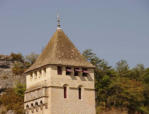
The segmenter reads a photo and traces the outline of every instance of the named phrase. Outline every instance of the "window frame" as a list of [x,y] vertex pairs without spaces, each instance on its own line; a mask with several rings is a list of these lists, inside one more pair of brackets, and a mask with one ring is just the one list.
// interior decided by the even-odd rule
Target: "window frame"
[[64,91],[64,99],[68,98],[67,97],[67,86],[65,86],[63,87]]
[[74,76],[79,76],[79,71],[75,71],[77,70],[75,69],[80,70],[80,68],[76,68],[78,67],[74,68]]
[[66,75],[71,75],[72,73],[72,71],[67,71],[67,69],[72,70],[72,68],[68,66],[66,68]]
[[30,73],[30,80],[34,79],[33,78],[33,73]]
[[57,66],[57,73],[58,75],[62,75],[62,66]]
[[87,68],[82,68],[82,75],[83,77],[87,77],[88,75],[89,74],[84,72],[84,71],[88,71],[88,69]]
[[80,86],[78,89],[78,97],[80,101],[82,98],[82,88]]

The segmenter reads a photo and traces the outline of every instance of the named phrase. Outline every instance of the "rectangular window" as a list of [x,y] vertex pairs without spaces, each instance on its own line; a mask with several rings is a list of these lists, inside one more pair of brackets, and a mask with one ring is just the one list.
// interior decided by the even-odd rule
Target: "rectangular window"
[[87,76],[88,75],[88,71],[87,68],[83,68],[82,71],[82,73],[83,71],[82,76]]
[[67,87],[64,87],[64,98],[67,98]]
[[30,74],[30,79],[33,79],[33,73]]
[[35,71],[34,74],[34,78],[37,79],[37,71]]
[[71,71],[71,67],[66,67],[66,75],[71,75],[72,69]]
[[39,71],[39,75],[42,75],[42,71],[40,69]]
[[82,71],[78,68],[74,68],[74,76],[79,76],[79,72]]
[[43,71],[44,71],[44,75],[46,75],[46,68],[44,68]]
[[62,75],[62,68],[63,67],[59,66],[57,68],[57,73],[58,75]]
[[81,91],[81,87],[79,87],[78,92],[79,99],[81,99],[82,96],[80,95],[82,94]]
[[41,69],[40,71],[39,69],[39,73],[38,77],[40,78],[42,75]]

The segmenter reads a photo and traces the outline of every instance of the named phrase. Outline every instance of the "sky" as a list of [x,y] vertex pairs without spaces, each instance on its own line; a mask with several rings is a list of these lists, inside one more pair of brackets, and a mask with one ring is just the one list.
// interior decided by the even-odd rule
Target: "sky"
[[57,25],[56,18],[57,13],[59,13],[61,20],[61,25],[64,32],[81,52],[86,49],[92,49],[95,54],[99,57],[106,60],[111,66],[115,66],[115,63],[123,59],[127,61],[130,67],[134,67],[138,64],[143,64],[147,67],[149,67],[149,0],[0,0],[0,54],[10,54],[11,52],[20,53],[26,55],[32,52],[36,53],[40,53],[56,30]]

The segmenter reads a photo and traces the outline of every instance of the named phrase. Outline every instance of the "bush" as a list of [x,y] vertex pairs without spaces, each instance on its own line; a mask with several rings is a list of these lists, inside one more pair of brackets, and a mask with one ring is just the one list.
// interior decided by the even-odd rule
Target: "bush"
[[5,92],[7,93],[4,93],[4,94],[0,96],[0,100],[2,105],[5,106],[7,111],[10,110],[14,110],[16,114],[23,114],[24,112],[23,106],[24,100],[24,98],[20,95],[16,94],[15,90],[13,89],[9,89]]
[[10,56],[11,57],[13,61],[17,61],[24,62],[24,59],[21,53],[16,54],[18,53],[11,53]]
[[19,62],[15,62],[13,65],[12,70],[13,74],[18,75],[19,75],[23,74],[25,69],[23,68],[25,67],[23,63]]
[[91,62],[95,67],[96,65],[95,72],[95,82],[96,96],[96,100],[97,112],[99,112],[106,109],[112,109],[112,107],[114,107],[118,109],[126,109],[128,112],[128,114],[138,114],[149,114],[149,68],[144,68],[144,65],[140,64],[135,67],[131,69],[125,60],[122,60],[117,63],[115,69],[110,66],[103,60],[97,57],[95,53],[94,53],[90,50],[85,50],[83,53],[87,60]]
[[36,60],[39,55],[32,52],[32,53],[28,55],[25,57],[25,61],[31,64],[33,64]]
[[24,56],[23,58],[22,54],[18,53],[19,54],[13,53],[11,53],[12,60],[15,61],[13,65],[12,70],[13,74],[18,75],[19,75],[23,74],[25,70],[29,68],[36,60],[38,56],[38,54],[32,53],[26,56],[24,60]]
[[24,97],[25,89],[26,91],[25,85],[20,84],[22,83],[17,83],[15,88],[14,88],[16,95],[17,95],[23,98]]

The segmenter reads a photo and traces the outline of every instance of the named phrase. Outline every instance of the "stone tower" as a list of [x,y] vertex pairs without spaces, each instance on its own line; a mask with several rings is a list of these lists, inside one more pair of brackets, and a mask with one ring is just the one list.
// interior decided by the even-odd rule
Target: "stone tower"
[[94,114],[96,113],[95,108],[95,100],[94,77],[94,66],[87,61],[80,53],[66,35],[60,27],[59,20],[58,21],[58,26],[56,31],[47,45],[41,54],[37,59],[35,63],[25,72],[26,74],[26,89],[24,103],[24,107],[26,114]]

